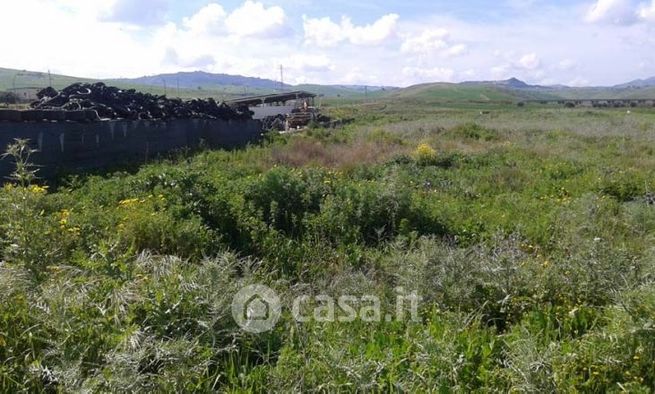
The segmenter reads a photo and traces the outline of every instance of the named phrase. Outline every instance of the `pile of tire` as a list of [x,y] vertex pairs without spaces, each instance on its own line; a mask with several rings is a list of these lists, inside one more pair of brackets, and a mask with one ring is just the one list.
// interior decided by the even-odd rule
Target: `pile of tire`
[[269,116],[262,119],[262,129],[266,131],[286,131],[286,115],[275,115],[273,116]]
[[[34,111],[43,111],[27,114],[28,121],[34,118],[40,118],[44,111],[63,111],[67,120],[80,119],[78,121],[104,119],[125,119],[132,120],[145,119],[152,120],[185,119],[196,118],[229,120],[252,119],[252,112],[246,107],[231,107],[225,103],[218,103],[210,98],[205,100],[197,99],[186,101],[179,99],[139,92],[133,89],[124,90],[116,87],[108,86],[101,82],[92,84],[76,83],[58,91],[50,87],[42,90],[36,96],[40,99],[30,105]],[[58,117],[59,115],[48,114],[48,116]],[[93,111],[95,115],[88,111]]]

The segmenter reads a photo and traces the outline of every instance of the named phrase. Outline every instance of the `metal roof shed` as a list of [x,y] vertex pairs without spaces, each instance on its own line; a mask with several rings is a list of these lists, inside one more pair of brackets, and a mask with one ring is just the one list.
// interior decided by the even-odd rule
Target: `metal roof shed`
[[294,91],[292,92],[287,92],[275,94],[256,96],[247,97],[228,101],[228,104],[253,106],[269,104],[284,103],[289,101],[309,98],[313,99],[318,95],[305,91]]

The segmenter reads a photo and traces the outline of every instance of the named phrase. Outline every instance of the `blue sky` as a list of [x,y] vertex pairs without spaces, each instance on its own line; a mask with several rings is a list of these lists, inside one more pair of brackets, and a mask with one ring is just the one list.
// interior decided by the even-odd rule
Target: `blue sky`
[[655,75],[655,0],[559,0],[435,1],[413,0],[402,1],[337,0],[329,1],[291,0],[2,0],[0,11],[0,35],[12,38],[0,40],[0,66],[92,77],[130,77],[166,72],[200,70],[277,79],[281,63],[285,67],[286,80],[293,83],[359,84],[404,86],[426,82],[503,79],[515,76],[531,83],[581,85],[609,85]]

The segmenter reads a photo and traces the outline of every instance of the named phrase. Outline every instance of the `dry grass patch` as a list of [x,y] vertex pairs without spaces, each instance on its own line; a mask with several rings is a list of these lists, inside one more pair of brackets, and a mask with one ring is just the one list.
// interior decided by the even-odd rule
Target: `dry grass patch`
[[285,145],[274,147],[271,152],[270,159],[275,164],[294,167],[315,166],[344,169],[352,168],[364,164],[377,164],[385,162],[401,154],[407,154],[411,149],[396,142],[378,141],[358,140],[348,143],[327,143],[299,136]]

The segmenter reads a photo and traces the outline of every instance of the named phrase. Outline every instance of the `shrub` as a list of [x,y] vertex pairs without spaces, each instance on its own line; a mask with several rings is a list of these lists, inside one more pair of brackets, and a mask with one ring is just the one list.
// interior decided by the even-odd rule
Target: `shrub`
[[357,183],[343,182],[335,186],[334,194],[328,195],[323,202],[320,208],[320,214],[311,220],[312,232],[319,234],[321,238],[337,244],[360,243],[376,244],[398,233],[400,223],[404,219],[411,219],[411,194],[394,183],[380,184],[373,182]]
[[315,213],[319,211],[322,198],[329,190],[329,186],[323,182],[322,175],[319,171],[310,171],[306,172],[280,167],[276,167],[262,175],[248,187],[244,197],[251,210],[250,212],[260,217],[266,223],[276,229],[292,236],[300,235],[303,227],[302,223],[307,213]]
[[488,141],[493,141],[498,140],[498,133],[494,130],[488,129],[476,123],[465,123],[454,128],[450,133],[454,137],[464,138],[466,139]]
[[435,163],[437,159],[437,153],[429,144],[425,143],[421,143],[414,152],[414,157],[419,165],[429,165]]
[[78,235],[78,231],[66,231],[70,229],[62,227],[60,213],[55,213],[46,195],[47,189],[35,185],[27,187],[6,185],[0,192],[0,230],[2,234],[2,248],[3,258],[12,263],[24,266],[36,279],[40,280],[46,277],[48,266],[59,263],[69,255],[72,239]]
[[603,178],[600,185],[599,190],[602,193],[613,197],[621,202],[630,201],[634,199],[645,195],[645,189],[647,181],[637,174],[629,171],[614,171],[610,170]]
[[173,216],[172,211],[161,206],[162,202],[156,197],[151,198],[122,200],[119,204],[123,214],[118,227],[118,238],[126,247],[135,252],[149,250],[159,254],[168,254],[197,259],[216,252],[215,247],[218,243],[215,233],[210,228],[203,224],[200,218],[194,217],[182,221],[178,220]]

